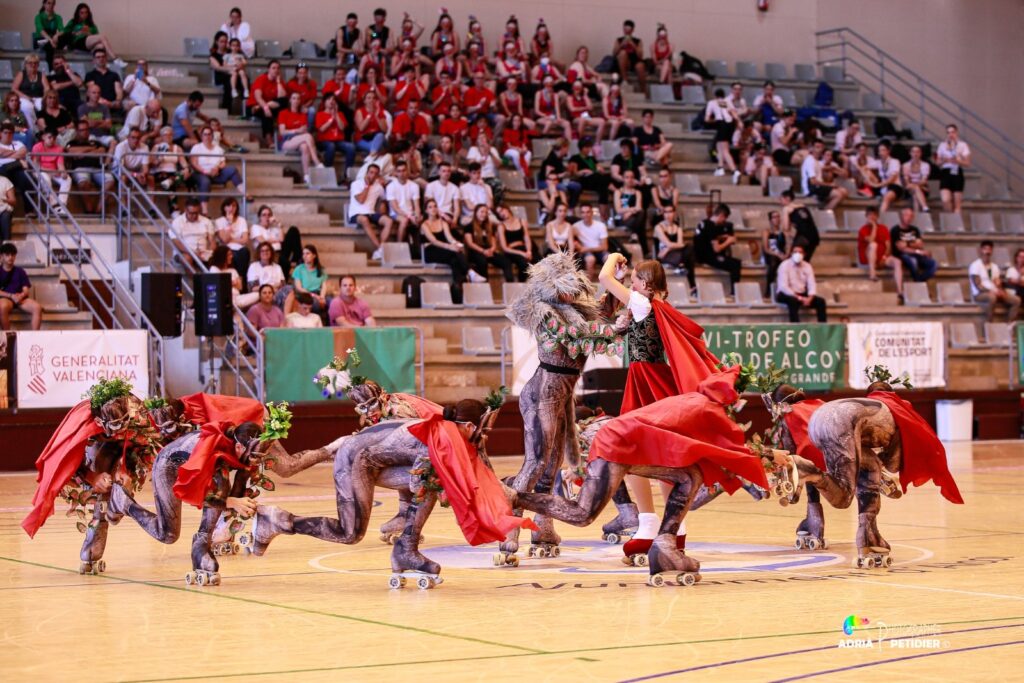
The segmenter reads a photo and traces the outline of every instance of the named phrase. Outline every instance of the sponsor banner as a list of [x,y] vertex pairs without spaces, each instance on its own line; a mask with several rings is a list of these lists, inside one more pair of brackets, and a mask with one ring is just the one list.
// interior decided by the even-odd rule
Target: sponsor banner
[[869,382],[864,371],[876,365],[882,365],[888,368],[895,377],[907,372],[914,388],[933,388],[945,386],[945,361],[946,347],[942,322],[893,322],[889,323],[848,323],[850,387],[861,389],[867,388]]
[[132,384],[134,393],[141,398],[147,397],[149,390],[149,370],[148,337],[144,330],[79,330],[73,331],[34,331],[17,333],[18,352],[16,358],[17,397],[19,408],[70,407],[80,402],[89,388],[100,380],[121,377]]
[[845,386],[845,367],[844,358],[845,330],[842,324],[728,324],[705,326],[704,339],[710,350],[719,357],[734,352],[739,354],[745,363],[752,363],[757,370],[765,369],[771,364],[789,371],[788,382],[809,391],[827,391]]

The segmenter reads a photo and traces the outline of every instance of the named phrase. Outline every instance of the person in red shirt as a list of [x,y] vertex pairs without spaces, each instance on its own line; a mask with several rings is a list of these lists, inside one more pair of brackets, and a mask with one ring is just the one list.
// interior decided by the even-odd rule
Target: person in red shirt
[[462,68],[462,63],[456,58],[456,54],[455,46],[451,43],[446,43],[443,48],[442,56],[436,63],[434,69],[436,78],[440,79],[442,73],[447,73],[453,83],[461,83],[463,75]]
[[893,271],[893,277],[898,293],[902,297],[902,263],[899,258],[892,255],[889,228],[878,221],[879,211],[877,207],[871,206],[865,210],[867,223],[858,230],[858,259],[859,265],[868,265],[869,277],[873,282],[878,280],[877,271],[879,267],[891,267]]
[[378,152],[385,143],[384,131],[388,129],[388,123],[385,111],[379,100],[377,90],[369,90],[363,98],[363,106],[358,109],[355,114],[355,133],[353,137],[353,141],[357,149],[374,154]]
[[289,95],[296,93],[300,95],[300,110],[307,114],[309,127],[313,125],[316,109],[315,105],[318,92],[318,84],[310,78],[308,64],[301,62],[297,65],[295,76],[286,83],[286,89]]
[[584,82],[580,80],[575,80],[572,85],[571,93],[565,100],[566,113],[575,126],[580,139],[587,136],[589,130],[593,130],[596,139],[595,144],[600,147],[603,134],[605,122],[603,118],[593,116],[593,104],[586,90]]
[[505,80],[506,89],[498,96],[498,112],[504,116],[506,120],[510,120],[512,116],[517,114],[523,117],[525,125],[532,130],[537,126],[527,115],[524,106],[523,97],[518,90],[518,82],[516,78],[511,77]]
[[473,84],[464,92],[463,99],[466,115],[468,120],[475,123],[478,119],[484,119],[496,132],[500,132],[505,124],[505,117],[495,111],[496,96],[492,89],[486,86],[485,73],[475,72],[473,76]]
[[308,116],[301,108],[301,97],[298,92],[293,92],[289,99],[289,108],[278,113],[278,134],[279,150],[285,152],[296,150],[300,153],[305,182],[310,183],[309,171],[312,164],[322,167],[313,136],[309,133]]
[[341,176],[343,183],[347,182],[347,171],[354,164],[355,156],[355,146],[345,138],[349,128],[348,120],[339,110],[336,98],[332,95],[327,95],[324,99],[324,109],[316,114],[314,126],[318,148],[322,151],[324,164],[328,167],[333,167],[335,154],[339,152],[344,155],[344,163]]
[[245,103],[261,121],[261,128],[266,146],[270,146],[276,123],[278,112],[288,108],[288,92],[282,75],[280,62],[273,58],[268,64],[267,72],[257,77],[250,87],[250,96]]
[[396,139],[408,139],[413,147],[421,148],[425,146],[427,137],[431,134],[433,127],[432,122],[429,116],[419,111],[420,105],[418,101],[410,101],[404,112],[395,116],[391,131],[392,136]]
[[383,105],[387,102],[388,96],[388,90],[385,84],[379,82],[379,78],[380,72],[374,67],[370,67],[366,72],[363,80],[361,81],[356,90],[356,102],[363,102],[367,93],[371,91],[376,92],[378,101]]
[[555,129],[561,128],[561,134],[568,139],[572,137],[572,129],[569,121],[562,116],[559,94],[554,90],[554,80],[550,75],[543,78],[543,88],[536,92],[534,99],[534,112],[536,125],[540,127],[540,135],[547,135]]
[[[352,119],[351,115],[354,102],[355,89],[346,79],[347,69],[344,67],[340,67],[335,70],[333,78],[327,81],[323,87],[322,94],[325,99],[329,94],[335,98],[339,109],[347,118]],[[325,103],[322,103],[321,108],[322,110]]]
[[420,75],[420,69],[419,64],[403,66],[397,76],[393,93],[395,111],[407,109],[410,102],[418,102],[424,99],[429,92],[429,75]]
[[465,117],[461,115],[461,107],[456,103],[451,105],[448,116],[440,123],[438,131],[441,136],[449,136],[453,141],[456,151],[462,150],[464,140],[468,137],[469,126],[468,121]]
[[380,39],[374,39],[370,43],[368,52],[363,55],[359,68],[360,81],[366,79],[366,71],[372,68],[377,70],[378,76],[382,78],[386,75],[388,63]]
[[461,92],[457,86],[453,84],[451,76],[448,72],[441,72],[439,75],[439,85],[435,86],[431,94],[431,100],[433,104],[433,110],[434,116],[441,120],[447,115],[453,103],[457,103],[461,105]]
[[515,168],[522,173],[528,189],[533,189],[533,181],[529,169],[532,156],[531,138],[536,134],[524,126],[522,116],[515,115],[507,127],[502,132],[502,154],[511,160]]

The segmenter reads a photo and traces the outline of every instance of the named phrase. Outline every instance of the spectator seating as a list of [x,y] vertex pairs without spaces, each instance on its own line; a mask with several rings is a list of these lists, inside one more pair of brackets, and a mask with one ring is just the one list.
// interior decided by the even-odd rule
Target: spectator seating
[[715,59],[713,60],[704,60],[705,67],[712,75],[720,78],[729,76],[729,71],[727,61]]
[[1009,324],[1004,322],[985,322],[985,339],[988,344],[995,347],[1008,348],[1011,344],[1011,329]]
[[940,219],[940,227],[941,231],[947,233],[960,232],[964,232],[965,229],[962,216],[961,214],[949,212],[942,212],[939,217]]
[[995,222],[993,214],[987,213],[976,212],[971,215],[970,219],[971,231],[978,234],[992,233],[996,232]]
[[187,37],[183,39],[184,47],[184,55],[191,57],[209,57],[211,48],[211,43],[209,38],[203,37]]
[[770,302],[765,302],[762,296],[762,285],[758,282],[740,282],[736,284],[736,305],[746,307],[770,307],[775,305]]
[[965,300],[963,290],[960,282],[939,282],[936,284],[937,296],[939,303],[944,305],[959,306],[972,305]]
[[735,73],[736,77],[742,79],[750,79],[755,80],[759,79],[758,65],[752,62],[738,61],[737,60]]
[[26,50],[24,39],[21,31],[9,30],[0,31],[0,50],[7,51],[21,52]]
[[256,40],[255,43],[257,55],[262,58],[281,58],[285,55],[280,41],[274,40]]
[[292,58],[302,60],[309,60],[318,59],[317,50],[315,43],[304,40],[298,40],[291,43]]
[[904,303],[908,306],[928,306],[935,305],[931,298],[927,282],[905,282],[903,285]]
[[441,282],[425,282],[421,284],[421,303],[423,308],[430,309],[462,308],[452,303],[450,284]]
[[815,65],[811,64],[794,64],[794,75],[796,80],[809,82],[817,80],[817,71]]
[[488,326],[466,326],[462,328],[462,345],[463,353],[470,355],[496,355],[502,351],[496,345],[492,328]]
[[686,105],[694,105],[703,106],[706,102],[706,98],[703,86],[697,85],[684,85],[682,88],[682,103]]
[[987,346],[979,340],[975,323],[971,322],[953,322],[949,324],[950,332],[950,344],[951,348],[963,349],[976,348]]
[[829,83],[841,83],[846,80],[843,65],[825,64],[822,68],[821,76],[823,80]]
[[685,307],[693,305],[690,295],[690,291],[687,281],[680,279],[670,279],[668,283],[668,302],[674,307]]
[[716,280],[700,278],[696,279],[697,289],[698,303],[702,306],[708,307],[723,306],[727,305],[727,302],[723,284]]
[[788,79],[788,73],[785,64],[770,62],[765,64],[765,78],[769,80],[779,81]]
[[409,244],[405,243],[386,242],[382,246],[382,254],[381,265],[386,268],[398,268],[419,267],[412,261]]
[[468,308],[503,308],[504,304],[495,302],[493,296],[490,283],[471,283],[467,282],[462,285],[463,289],[463,305]]
[[[671,84],[653,84],[649,86],[651,102],[661,104],[671,104],[677,102],[675,95],[674,88]],[[687,88],[692,86],[683,86]]]
[[68,298],[66,286],[60,282],[44,282],[33,286],[33,298],[41,304],[45,312],[77,312],[77,307],[71,305]]
[[819,231],[838,231],[839,229],[833,210],[825,210],[811,209],[811,212]]

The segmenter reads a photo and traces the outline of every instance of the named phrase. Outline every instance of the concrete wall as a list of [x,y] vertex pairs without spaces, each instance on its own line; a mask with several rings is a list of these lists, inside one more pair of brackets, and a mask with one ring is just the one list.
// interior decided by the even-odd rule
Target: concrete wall
[[[609,51],[624,18],[632,18],[638,23],[638,34],[650,44],[658,20],[667,24],[674,46],[705,58],[793,63],[814,61],[815,30],[850,25],[959,99],[985,109],[996,124],[1020,137],[1017,117],[1024,108],[1024,92],[1012,81],[998,88],[985,75],[1009,68],[1015,74],[1024,64],[1024,3],[1019,0],[862,0],[772,0],[769,13],[757,12],[755,0],[520,0],[514,3],[444,0],[460,31],[464,31],[469,14],[477,14],[493,50],[511,10],[519,17],[524,35],[532,35],[535,20],[542,16],[551,28],[558,56],[566,60],[579,44],[589,44],[594,62]],[[95,0],[91,3],[99,28],[110,36],[115,47],[131,54],[181,54],[183,36],[212,36],[234,2],[159,2],[151,0]],[[257,37],[290,41],[302,36],[322,43],[342,22],[346,12],[357,5],[323,0],[247,3],[238,1]],[[431,32],[442,0],[377,0],[358,7],[362,26],[370,22],[372,7],[383,6],[391,13],[390,25],[398,24],[403,10],[410,11]],[[0,24],[4,28],[19,28],[28,33],[39,4],[36,0],[0,1]],[[76,3],[60,0],[57,10],[67,18]]]

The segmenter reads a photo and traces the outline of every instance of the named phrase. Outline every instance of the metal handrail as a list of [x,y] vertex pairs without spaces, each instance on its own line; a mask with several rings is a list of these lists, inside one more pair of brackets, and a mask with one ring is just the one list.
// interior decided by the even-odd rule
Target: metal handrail
[[[118,178],[116,195],[118,208],[116,222],[121,245],[124,249],[130,272],[142,264],[158,267],[162,271],[180,271],[183,275],[183,293],[188,297],[194,297],[191,275],[211,272],[195,252],[186,244],[179,245],[172,237],[172,224],[154,202],[149,192],[132,176],[124,175]],[[265,363],[263,338],[238,305],[233,305],[235,320],[234,330],[222,347],[214,346],[214,355],[221,360],[221,369],[229,368],[235,380],[235,395],[245,395],[263,402],[265,395],[263,375]],[[255,350],[255,359],[251,360],[242,352],[247,346]],[[200,362],[202,363],[202,344],[200,344]]]
[[905,119],[920,123],[922,132],[941,140],[945,134],[935,134],[951,121],[955,121],[972,147],[972,164],[977,170],[1002,183],[1009,189],[1019,192],[1024,188],[1024,144],[945,92],[898,59],[851,28],[841,27],[816,32],[818,65],[841,64],[845,77],[864,89],[880,95],[885,103]]
[[[96,324],[104,329],[142,329],[148,333],[150,358],[149,369],[151,391],[161,396],[165,394],[165,356],[163,339],[129,291],[124,286],[92,240],[70,213],[63,211],[58,213],[55,209],[60,206],[57,194],[50,183],[42,181],[41,170],[35,160],[30,155],[26,160],[28,180],[32,190],[25,194],[25,201],[38,217],[35,221],[27,217],[26,223],[51,254],[55,244],[69,256],[68,262],[55,259],[56,266],[66,282],[70,283],[78,296],[80,309],[87,309]],[[105,295],[84,272],[87,267],[92,269],[98,277],[107,283],[112,303],[108,306],[104,299]],[[85,248],[91,250],[87,262],[83,256]],[[125,316],[130,324],[125,324]]]

